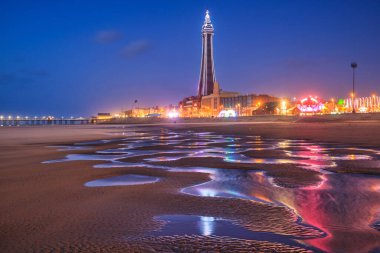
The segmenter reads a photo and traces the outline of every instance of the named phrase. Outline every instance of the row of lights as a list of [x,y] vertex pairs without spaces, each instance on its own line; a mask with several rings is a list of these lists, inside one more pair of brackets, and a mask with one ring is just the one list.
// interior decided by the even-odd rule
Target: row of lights
[[[15,117],[10,115],[8,116],[0,115],[0,120],[8,119],[9,120],[15,119],[18,120],[24,120],[35,119],[33,120],[42,119],[56,119],[55,117],[51,116],[44,116],[40,117],[36,116],[32,117],[26,116],[25,117],[17,116]],[[80,117],[76,119],[85,119],[82,117]],[[70,118],[71,119],[75,119],[72,115]],[[62,116],[61,119],[65,119],[66,118]]]

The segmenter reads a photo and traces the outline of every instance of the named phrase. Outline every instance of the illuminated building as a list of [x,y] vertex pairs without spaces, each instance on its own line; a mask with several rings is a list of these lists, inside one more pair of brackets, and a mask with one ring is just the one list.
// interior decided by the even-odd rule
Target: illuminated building
[[324,104],[322,100],[317,97],[314,97],[310,96],[300,100],[297,104],[297,108],[300,110],[301,114],[313,114],[322,113],[324,108]]
[[207,10],[206,13],[204,24],[202,27],[202,52],[201,65],[199,82],[198,89],[198,97],[206,96],[212,93],[214,89],[215,77],[214,63],[213,54],[213,41],[214,29],[210,19],[209,13]]
[[351,98],[344,99],[343,104],[343,105],[345,112],[351,112],[354,106],[355,111],[358,112],[362,113],[373,112],[379,112],[380,110],[380,97],[375,95],[373,95],[369,97]]
[[179,102],[179,113],[181,117],[200,117],[199,111],[200,113],[200,107],[201,103],[199,97],[195,96],[190,96],[192,97],[187,97],[183,99],[183,100]]
[[178,107],[171,105],[163,107],[156,106],[154,107],[138,108],[134,108],[130,110],[124,112],[123,115],[125,117],[141,118],[146,117],[169,117],[169,113],[173,113],[178,111]]
[[278,102],[278,105],[275,110],[277,115],[285,115],[289,116],[294,115],[300,115],[301,113],[301,112],[297,106],[298,104],[298,100],[297,102],[296,98],[290,99],[283,98],[283,100],[282,98],[279,104]]
[[111,114],[109,113],[98,113],[96,119],[101,120],[108,120],[112,118]]
[[270,102],[276,103],[280,100],[278,98],[267,95],[260,95],[252,94],[242,95],[237,92],[228,92],[222,91],[219,87],[217,81],[214,86],[213,93],[207,96],[203,96],[201,100],[201,110],[200,114],[204,117],[217,117],[221,111],[234,110],[237,116],[251,116],[255,114],[264,114],[265,110],[259,111],[262,109]]

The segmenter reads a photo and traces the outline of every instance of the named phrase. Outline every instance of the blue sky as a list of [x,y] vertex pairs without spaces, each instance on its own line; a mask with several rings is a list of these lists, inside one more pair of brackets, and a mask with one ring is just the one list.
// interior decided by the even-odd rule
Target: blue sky
[[207,8],[215,29],[214,50],[216,77],[223,89],[245,93],[267,93],[278,96],[296,96],[315,95],[326,98],[347,96],[350,92],[352,73],[350,66],[351,61],[357,61],[359,66],[357,70],[357,92],[362,96],[380,93],[380,1],[320,0],[279,1],[269,0],[245,1],[231,0],[199,1],[195,0],[83,1],[14,1],[2,0],[0,6],[0,114],[44,115],[91,115],[101,112],[117,111],[131,107],[135,99],[139,99],[139,106],[146,106],[175,104],[183,97],[196,94],[199,75],[201,48],[201,28]]

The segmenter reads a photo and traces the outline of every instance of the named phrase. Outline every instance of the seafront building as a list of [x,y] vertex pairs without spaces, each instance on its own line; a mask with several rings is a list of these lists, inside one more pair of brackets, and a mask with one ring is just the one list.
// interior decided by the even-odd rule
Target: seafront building
[[267,113],[274,114],[275,112],[275,108],[278,104],[279,99],[275,97],[267,95],[246,94],[246,95],[239,94],[238,92],[232,92],[224,91],[220,89],[218,83],[215,83],[213,93],[209,95],[201,97],[201,104],[200,117],[217,117],[240,116],[251,116],[257,114],[261,114],[265,113],[259,109],[267,106],[272,103],[274,104],[272,111],[268,107]]

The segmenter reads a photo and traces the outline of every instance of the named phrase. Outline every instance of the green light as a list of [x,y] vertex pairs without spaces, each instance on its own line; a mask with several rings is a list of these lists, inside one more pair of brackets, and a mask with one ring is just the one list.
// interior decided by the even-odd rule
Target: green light
[[344,105],[344,99],[339,99],[338,102],[339,105]]

